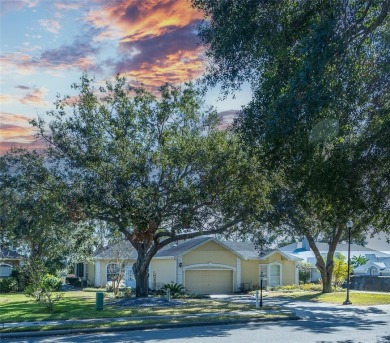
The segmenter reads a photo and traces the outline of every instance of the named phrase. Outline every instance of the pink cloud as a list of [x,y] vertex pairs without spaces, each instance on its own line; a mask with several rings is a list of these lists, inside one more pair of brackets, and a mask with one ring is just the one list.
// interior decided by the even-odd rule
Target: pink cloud
[[61,27],[61,25],[59,21],[50,19],[39,20],[40,25],[48,31],[52,33],[58,33]]
[[47,89],[43,88],[33,88],[33,89],[19,100],[22,104],[31,104],[36,106],[40,106],[44,107],[48,106],[48,102],[44,100],[44,98],[47,93]]

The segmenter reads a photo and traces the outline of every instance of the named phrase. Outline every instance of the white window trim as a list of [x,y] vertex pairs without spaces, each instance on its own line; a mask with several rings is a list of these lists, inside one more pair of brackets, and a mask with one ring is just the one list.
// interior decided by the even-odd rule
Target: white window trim
[[112,265],[116,265],[118,268],[120,274],[120,265],[117,263],[108,263],[106,266],[106,285],[109,282],[111,282],[111,280],[108,280],[108,275],[111,274],[115,274],[113,273],[109,273],[109,266]]
[[282,277],[283,273],[282,264],[277,262],[273,262],[269,264],[268,265],[268,285],[270,285],[269,281],[271,276],[270,273],[270,269],[272,265],[278,265],[280,267],[279,280],[279,285],[276,286],[282,286]]

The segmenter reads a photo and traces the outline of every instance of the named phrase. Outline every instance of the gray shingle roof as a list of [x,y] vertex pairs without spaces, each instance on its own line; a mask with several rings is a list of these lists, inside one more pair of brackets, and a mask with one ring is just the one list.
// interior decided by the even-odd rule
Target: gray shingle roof
[[0,246],[0,259],[23,259],[23,256],[18,253],[15,251],[8,248],[4,246]]
[[[243,242],[223,241],[206,236],[182,241],[174,242],[158,251],[154,258],[165,258],[178,256],[206,242],[211,240],[219,243],[239,256],[244,259],[259,259],[259,253],[252,242]],[[100,259],[111,259],[120,257],[122,259],[128,259],[135,260],[137,257],[137,252],[127,240],[114,246],[108,248],[95,255],[95,258]],[[296,257],[291,256],[292,260]]]

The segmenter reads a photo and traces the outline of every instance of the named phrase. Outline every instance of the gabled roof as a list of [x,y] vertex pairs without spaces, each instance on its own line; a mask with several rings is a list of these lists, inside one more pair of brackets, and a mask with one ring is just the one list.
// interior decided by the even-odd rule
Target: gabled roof
[[276,250],[269,251],[265,254],[259,257],[260,260],[264,260],[273,255],[276,253],[278,253],[287,259],[290,260],[300,261],[303,260],[303,259],[293,255],[289,254],[278,249],[274,249]]
[[190,251],[199,246],[210,240],[210,237],[201,237],[173,243],[159,250],[155,256],[156,258],[161,257],[176,257]]
[[18,253],[14,250],[12,250],[4,246],[0,246],[0,260],[3,259],[13,259],[20,260],[24,258],[23,256]]
[[[351,253],[360,253],[364,255],[369,254],[373,254],[378,257],[379,256],[387,257],[389,255],[376,250],[359,245],[355,244],[351,244]],[[298,241],[279,248],[281,251],[294,254],[302,254],[306,252],[311,251],[298,246]],[[317,246],[321,254],[328,252],[329,246],[327,243],[320,242],[316,242],[316,246]],[[347,253],[348,249],[348,243],[339,243],[336,248],[336,252]]]
[[374,266],[382,271],[387,270],[385,271],[390,271],[390,257],[380,257],[375,260],[371,260],[367,262],[367,263],[356,268],[354,270],[355,273],[366,272],[369,268]]
[[[261,260],[275,253],[279,253],[287,259],[290,260],[301,260],[300,258],[284,252],[277,250],[271,252],[267,252],[265,256],[259,257],[259,253],[252,242],[244,242],[222,241],[212,237],[203,236],[203,237],[195,238],[184,241],[175,242],[168,245],[158,251],[154,258],[157,259],[176,258],[185,254],[209,242],[213,242],[223,247],[244,260]],[[99,260],[102,259],[122,259],[137,260],[137,253],[133,246],[128,241],[124,241],[102,251],[95,255],[95,259]]]
[[124,241],[119,243],[100,251],[94,256],[94,259],[126,259],[133,260],[137,259],[137,253],[136,251],[129,241]]

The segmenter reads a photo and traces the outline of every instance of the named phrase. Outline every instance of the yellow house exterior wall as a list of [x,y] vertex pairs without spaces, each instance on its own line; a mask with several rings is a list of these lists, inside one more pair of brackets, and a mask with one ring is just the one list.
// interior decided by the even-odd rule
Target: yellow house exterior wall
[[236,268],[237,256],[225,248],[216,243],[211,241],[206,243],[184,255],[183,256],[183,267],[190,265],[197,264],[206,264],[210,263],[215,264],[222,264],[231,266]]
[[291,261],[286,259],[281,255],[279,253],[275,253],[269,257],[265,260],[241,260],[241,283],[248,283],[250,282],[254,285],[259,285],[260,280],[259,279],[260,269],[259,265],[262,264],[279,263],[282,267],[282,285],[290,285],[295,284],[295,276],[296,270],[295,265],[295,261]]
[[282,264],[282,284],[285,285],[291,285],[295,284],[295,272],[296,268],[295,266],[295,262],[293,261],[284,260]]
[[88,285],[94,285],[95,279],[95,264],[93,263],[87,263],[84,267],[88,274],[86,278],[88,281]]
[[156,275],[156,285],[159,289],[163,284],[170,283],[176,283],[176,261],[173,259],[156,259],[151,261],[151,265],[149,279],[149,283],[152,287],[154,281],[153,278],[154,271]]
[[[282,285],[290,285],[295,283],[296,272],[295,261],[288,260],[280,254],[276,253],[272,255],[265,260],[245,260],[241,259],[241,265],[238,269],[238,261],[239,257],[224,247],[212,241],[210,241],[191,251],[185,254],[177,261],[173,258],[169,259],[152,259],[150,267],[149,284],[152,289],[154,287],[153,272],[156,272],[156,286],[158,288],[167,283],[178,282],[185,283],[185,273],[186,267],[200,264],[205,265],[200,269],[207,270],[207,264],[212,270],[214,265],[224,265],[232,267],[233,287],[233,291],[237,291],[237,272],[241,271],[241,283],[251,283],[255,286],[259,285],[260,264],[278,263],[282,265]],[[100,264],[100,285],[104,287],[107,281],[107,263],[117,263],[117,260],[99,260]],[[88,264],[88,280],[91,285],[95,283],[95,269],[98,265]],[[124,261],[126,266],[132,266],[135,261],[133,260]],[[182,262],[182,267],[176,270],[176,266],[177,262]],[[181,273],[181,275],[176,275],[176,273]]]
[[261,261],[255,260],[242,260],[241,263],[241,283],[251,283],[255,286],[259,285],[259,263],[261,263]]

